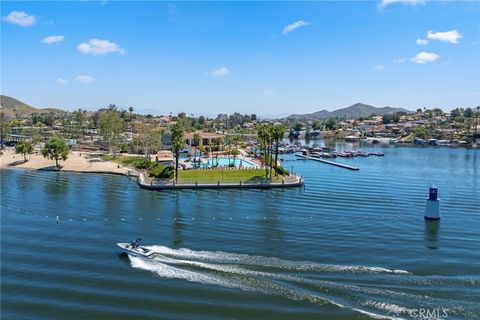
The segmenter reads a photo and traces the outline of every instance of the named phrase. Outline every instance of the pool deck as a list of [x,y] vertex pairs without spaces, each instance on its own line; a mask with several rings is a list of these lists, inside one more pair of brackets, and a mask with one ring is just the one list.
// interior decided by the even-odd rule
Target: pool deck
[[[243,168],[261,168],[261,164],[259,163],[254,159],[247,157],[243,156],[239,156],[235,158],[237,162],[242,161],[248,165],[244,165]],[[180,162],[181,165],[185,165],[188,168],[193,168],[193,164],[191,161],[185,162],[185,159],[181,159]],[[218,157],[218,160],[225,160],[229,159],[229,160],[233,161],[233,157],[228,158],[227,156],[222,155]],[[217,157],[209,157],[207,158],[200,158],[204,161],[216,161]],[[204,162],[200,164],[200,167],[209,167],[211,166],[207,166],[205,162]],[[221,165],[218,167],[229,167],[226,165]]]
[[305,185],[303,177],[291,175],[282,180],[282,182],[273,182],[269,183],[264,182],[256,183],[252,182],[248,183],[244,182],[234,183],[224,183],[218,182],[215,184],[203,184],[199,183],[191,184],[177,184],[173,179],[157,180],[152,180],[150,183],[146,181],[144,173],[140,173],[137,181],[140,187],[145,189],[156,190],[183,189],[266,189],[275,188],[298,187]]

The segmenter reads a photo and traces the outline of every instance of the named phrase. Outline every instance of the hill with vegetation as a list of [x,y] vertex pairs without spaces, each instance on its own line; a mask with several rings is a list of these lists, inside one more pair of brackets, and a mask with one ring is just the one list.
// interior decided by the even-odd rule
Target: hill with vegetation
[[412,112],[403,108],[398,108],[386,107],[378,108],[370,105],[359,103],[357,103],[349,107],[336,110],[331,112],[326,110],[322,110],[314,113],[304,114],[293,114],[286,118],[292,120],[318,120],[331,118],[348,119],[355,119],[368,117],[374,115],[381,116],[389,114],[393,114],[399,112]]
[[22,115],[26,115],[34,113],[51,113],[49,112],[57,113],[61,113],[65,111],[59,109],[53,108],[36,108],[29,105],[21,101],[11,97],[3,95],[0,95],[0,102],[1,104],[0,111],[5,113],[7,115],[15,115],[13,114]]

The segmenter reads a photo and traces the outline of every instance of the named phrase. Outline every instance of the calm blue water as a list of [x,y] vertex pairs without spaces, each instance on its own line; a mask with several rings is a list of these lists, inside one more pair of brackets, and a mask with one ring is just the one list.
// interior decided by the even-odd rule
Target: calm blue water
[[[1,169],[1,314],[6,319],[369,319],[375,316],[417,319],[415,311],[447,309],[448,319],[474,319],[480,317],[480,151],[442,148],[374,147],[386,156],[335,160],[361,167],[357,172],[284,155],[284,167],[305,176],[306,188],[275,190],[192,190],[159,192],[143,190],[125,177]],[[139,238],[161,255],[152,261],[122,256],[115,243]],[[422,216],[430,183],[439,186],[443,218],[440,223],[426,223]]]

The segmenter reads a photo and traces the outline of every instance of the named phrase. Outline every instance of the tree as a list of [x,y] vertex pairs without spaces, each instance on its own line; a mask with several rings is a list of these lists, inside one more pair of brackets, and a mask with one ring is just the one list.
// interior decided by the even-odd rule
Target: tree
[[30,141],[24,140],[20,141],[15,147],[15,152],[18,154],[22,154],[24,157],[25,163],[27,160],[26,155],[29,154],[33,153],[33,145]]
[[199,146],[201,139],[199,133],[195,132],[193,135],[193,137],[191,143],[193,144],[194,148],[194,166],[196,166],[196,161],[197,147]]
[[332,117],[328,119],[327,119],[325,123],[325,129],[328,130],[336,130],[337,128],[338,123],[336,119]]
[[257,119],[257,115],[255,114],[251,114],[250,117],[252,121],[256,121]]
[[275,142],[275,158],[274,165],[276,169],[275,175],[278,176],[278,168],[277,170],[278,164],[277,166],[278,161],[278,157],[279,143],[281,139],[283,139],[285,132],[285,126],[282,124],[278,124],[273,126],[273,139]]
[[316,120],[312,123],[312,128],[315,132],[316,131],[320,130],[321,126],[321,125],[320,121]]
[[383,124],[398,123],[400,120],[400,116],[397,114],[387,114],[382,116],[382,122]]
[[103,140],[106,146],[112,154],[114,159],[115,158],[119,146],[122,142],[122,134],[125,129],[125,124],[116,111],[114,111],[111,104],[110,110],[101,114],[99,124]]
[[457,107],[456,109],[453,109],[450,113],[450,118],[454,120],[458,117],[460,116],[460,111]]
[[0,114],[0,142],[1,144],[0,149],[3,149],[4,147],[3,142],[4,144],[4,139],[10,134],[11,128],[11,127],[5,116],[5,115],[2,111]]
[[473,112],[471,108],[466,108],[464,112],[464,117],[467,118],[471,118],[473,116]]
[[270,170],[270,163],[272,162],[267,159],[271,159],[270,153],[271,137],[270,126],[266,124],[263,123],[258,126],[257,129],[258,140],[263,151],[263,162],[265,166],[265,170],[266,178],[268,178]]
[[233,165],[235,165],[235,162],[236,158],[240,153],[240,151],[235,146],[231,148],[230,147],[229,153],[232,155],[233,159]]
[[58,160],[61,159],[64,161],[68,159],[69,148],[62,137],[54,135],[53,137],[48,140],[41,152],[44,157],[53,160],[55,160],[57,169],[59,167]]
[[171,132],[171,143],[173,147],[175,155],[175,178],[177,183],[178,181],[178,173],[179,161],[180,151],[184,146],[185,141],[184,140],[184,129],[182,125],[178,122],[172,127]]
[[298,133],[299,132],[300,132],[302,128],[302,124],[298,122],[293,125],[293,130]]
[[[212,140],[212,143],[216,150],[216,161],[218,167],[218,154],[220,147],[220,146],[222,142],[221,138],[217,137]],[[213,155],[212,156],[213,158]]]
[[137,146],[141,146],[146,159],[150,159],[150,154],[157,152],[161,145],[161,138],[164,132],[163,128],[155,127],[157,126],[147,123],[145,124],[136,124],[134,128],[135,129],[135,133],[133,141]]

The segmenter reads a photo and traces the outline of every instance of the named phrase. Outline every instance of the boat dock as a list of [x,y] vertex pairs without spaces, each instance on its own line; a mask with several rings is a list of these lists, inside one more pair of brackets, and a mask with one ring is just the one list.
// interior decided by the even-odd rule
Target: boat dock
[[299,154],[294,154],[298,157],[305,159],[317,161],[336,166],[347,169],[352,170],[358,171],[360,169],[357,167],[351,166],[346,164],[335,162],[319,158],[307,156]]

